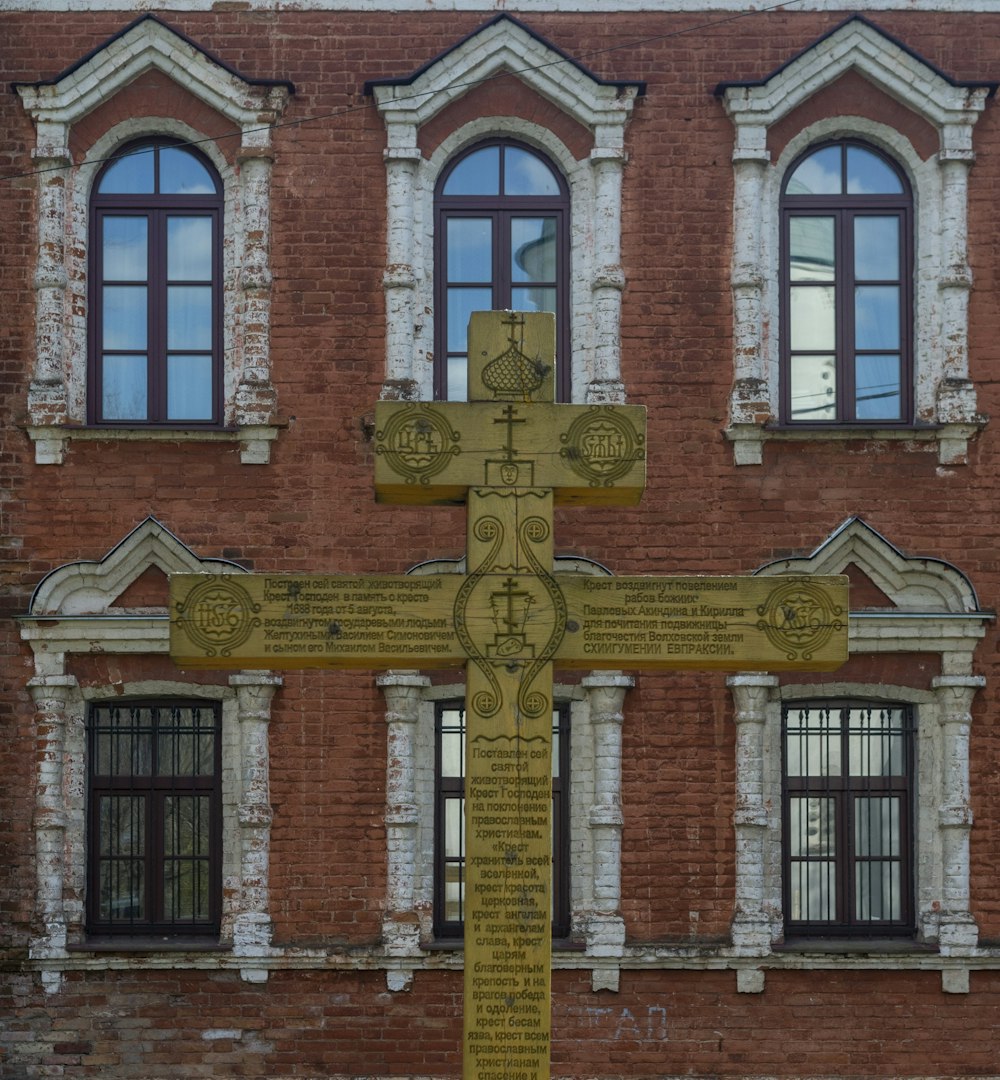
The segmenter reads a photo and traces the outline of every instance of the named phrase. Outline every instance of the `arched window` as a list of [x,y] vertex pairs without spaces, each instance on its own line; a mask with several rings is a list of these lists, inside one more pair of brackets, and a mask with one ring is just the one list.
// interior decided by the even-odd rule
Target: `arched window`
[[851,140],[814,147],[790,167],[782,192],[782,396],[782,420],[794,424],[906,424],[912,422],[912,199],[908,184],[897,166],[873,148]]
[[221,334],[221,245],[222,187],[216,172],[197,151],[169,140],[159,139],[128,145],[100,171],[91,201],[91,269],[89,422],[116,425],[220,424],[222,395]]
[[466,399],[467,327],[472,311],[510,309],[556,313],[557,396],[566,401],[569,395],[568,283],[569,279],[568,192],[565,182],[552,165],[535,151],[507,139],[479,144],[450,164],[442,174],[436,193],[436,244],[435,397],[458,401]]

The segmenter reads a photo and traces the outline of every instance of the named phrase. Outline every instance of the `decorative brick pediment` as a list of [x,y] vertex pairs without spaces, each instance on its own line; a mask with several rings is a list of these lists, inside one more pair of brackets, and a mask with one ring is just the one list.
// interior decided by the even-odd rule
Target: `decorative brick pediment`
[[148,517],[100,560],[69,563],[50,572],[38,585],[33,595],[29,610],[31,616],[49,616],[126,614],[126,609],[115,606],[115,601],[153,567],[166,575],[173,573],[204,573],[221,574],[246,572],[238,565],[221,559],[201,559],[155,518]]
[[409,76],[392,79],[373,80],[365,84],[365,92],[373,94],[381,112],[395,114],[394,122],[408,122],[418,128],[455,100],[484,81],[509,72],[593,132],[605,128],[622,130],[638,93],[644,93],[644,83],[604,81],[516,19],[502,13]]
[[759,81],[724,82],[715,88],[740,134],[740,143],[748,150],[752,142],[762,148],[765,132],[799,105],[852,70],[917,113],[942,133],[942,149],[971,150],[971,129],[996,84],[954,81],[920,56],[861,16],[853,16],[806,48],[775,71]]
[[805,574],[843,574],[852,566],[857,567],[887,597],[895,608],[911,612],[967,614],[980,613],[978,600],[974,589],[967,577],[952,565],[939,559],[907,556],[857,516],[844,521],[810,556],[780,560],[767,564],[755,572],[764,575]]
[[32,84],[15,85],[27,111],[43,126],[69,127],[151,68],[161,71],[239,127],[265,127],[279,116],[292,86],[283,81],[247,79],[151,14],[141,17],[54,79]]

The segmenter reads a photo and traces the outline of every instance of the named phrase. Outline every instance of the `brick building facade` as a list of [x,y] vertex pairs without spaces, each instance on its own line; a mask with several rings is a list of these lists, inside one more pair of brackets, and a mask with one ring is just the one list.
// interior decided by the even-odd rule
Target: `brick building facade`
[[648,407],[648,485],[638,508],[559,509],[554,544],[566,567],[595,574],[847,574],[851,580],[851,660],[832,674],[557,672],[562,813],[553,975],[554,1077],[977,1077],[1000,1074],[1000,822],[996,540],[998,253],[1000,15],[991,0],[925,2],[809,0],[757,12],[741,0],[523,3],[514,14],[482,2],[168,3],[156,14],[70,0],[2,0],[0,7],[4,446],[0,464],[4,673],[0,749],[0,1076],[452,1077],[461,1074],[462,953],[445,807],[452,789],[442,747],[461,718],[462,672],[184,671],[168,659],[165,583],[170,572],[450,573],[465,554],[462,510],[376,505],[372,488],[375,401],[458,396],[467,310],[518,305],[556,311],[563,399]]

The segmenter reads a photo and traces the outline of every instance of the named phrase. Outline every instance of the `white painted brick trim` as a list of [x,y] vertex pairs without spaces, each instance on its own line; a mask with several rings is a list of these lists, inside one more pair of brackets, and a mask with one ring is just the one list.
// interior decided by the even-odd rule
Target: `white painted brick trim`
[[[624,130],[634,104],[635,90],[602,85],[512,22],[501,21],[488,26],[428,68],[409,86],[375,86],[373,95],[387,127],[387,264],[385,275],[387,337],[385,397],[431,398],[433,365],[433,194],[436,180],[449,159],[476,140],[499,134],[522,139],[550,157],[564,174],[571,192],[571,308],[572,396],[575,401],[616,402],[625,400],[620,371],[620,313],[624,276],[620,263],[620,225]],[[518,78],[591,131],[594,140],[589,162],[577,161],[551,131],[516,117],[484,116],[451,133],[425,161],[417,146],[418,128],[467,91],[471,82],[505,71],[515,72]]]
[[[975,389],[970,380],[967,348],[968,294],[971,284],[967,253],[967,174],[972,162],[972,129],[986,103],[987,89],[955,86],[866,23],[851,22],[798,57],[762,85],[729,87],[722,99],[735,128],[734,169],[734,246],[731,281],[734,298],[734,380],[726,435],[734,444],[736,464],[761,464],[763,443],[772,439],[899,438],[889,430],[844,428],[835,433],[812,430],[771,430],[766,426],[779,416],[778,356],[779,202],[782,179],[792,161],[811,144],[828,138],[861,137],[884,149],[906,171],[914,192],[916,281],[914,300],[914,399],[917,422],[940,427],[920,434],[938,441],[941,464],[964,463],[968,437],[986,422],[977,410]],[[852,68],[923,118],[938,131],[941,153],[924,162],[906,137],[885,125],[859,117],[831,116],[804,128],[791,139],[772,168],[767,165],[766,131],[801,103]]]
[[[36,122],[35,165],[41,169],[60,168],[39,173],[38,251],[36,261],[36,356],[28,400],[29,434],[36,446],[36,464],[61,464],[74,427],[86,424],[86,361],[88,350],[86,319],[89,193],[102,160],[125,142],[146,135],[171,135],[196,142],[219,172],[225,190],[223,266],[225,424],[254,429],[243,441],[241,459],[248,464],[267,463],[277,399],[270,378],[269,334],[271,273],[269,264],[270,126],[280,115],[289,92],[281,86],[258,87],[229,72],[160,23],[146,19],[53,85],[17,87],[24,107]],[[202,133],[171,117],[153,115],[131,119],[107,131],[89,150],[88,161],[74,167],[68,148],[71,126],[144,72],[154,68],[170,76],[243,132],[236,170]],[[148,430],[141,427],[127,430],[108,429],[101,432],[106,439],[137,439]],[[197,430],[179,431],[180,438],[197,438]]]
[[[268,877],[270,821],[268,789],[268,725],[272,697],[282,680],[269,672],[247,671],[232,675],[227,688],[186,679],[146,681],[126,680],[112,685],[81,688],[76,678],[67,673],[67,656],[76,653],[167,653],[169,648],[167,614],[135,613],[113,606],[120,594],[150,566],[170,572],[240,573],[243,568],[216,559],[201,560],[158,522],[148,518],[100,561],[65,565],[48,575],[35,591],[29,617],[21,622],[21,636],[33,647],[36,675],[27,685],[36,707],[36,729],[41,748],[35,789],[36,903],[41,926],[29,945],[33,959],[66,961],[68,943],[83,941],[86,855],[85,851],[86,747],[85,722],[87,702],[124,696],[201,698],[222,703],[223,914],[220,940],[233,944],[234,956],[251,958],[267,956],[270,940]],[[44,982],[49,993],[61,988],[56,972]]]
[[736,768],[736,902],[731,941],[738,955],[764,955],[782,932],[781,845],[781,707],[786,700],[855,699],[911,703],[917,716],[916,765],[915,891],[918,937],[938,944],[942,955],[969,956],[977,953],[978,929],[970,910],[969,831],[972,825],[969,784],[971,702],[986,680],[971,673],[974,651],[991,616],[979,610],[971,584],[958,570],[939,560],[907,557],[857,518],[843,524],[810,557],[782,560],[757,571],[766,575],[837,574],[856,564],[889,598],[893,608],[850,615],[850,653],[940,653],[943,675],[934,678],[931,689],[842,681],[815,684],[780,682],[776,677],[755,672],[732,676],[726,681],[733,695],[737,733]]

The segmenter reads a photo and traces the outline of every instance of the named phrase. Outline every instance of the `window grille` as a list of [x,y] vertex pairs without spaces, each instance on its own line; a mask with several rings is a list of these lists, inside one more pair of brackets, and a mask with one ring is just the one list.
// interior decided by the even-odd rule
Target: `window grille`
[[88,930],[94,933],[131,934],[218,934],[220,913],[220,778],[221,772],[220,719],[217,705],[198,702],[117,702],[92,704],[88,721],[89,826],[88,831]]
[[783,839],[786,931],[797,934],[877,936],[913,933],[912,834],[913,714],[908,706],[874,704],[810,704],[787,705],[783,713]]
[[[465,710],[462,704],[440,703],[436,710],[435,739],[436,805],[435,826],[434,935],[443,938],[461,938],[464,927],[464,867],[465,845],[464,792],[465,753]],[[552,780],[552,932],[554,937],[567,937],[570,930],[569,905],[569,705],[560,703],[553,711]]]

